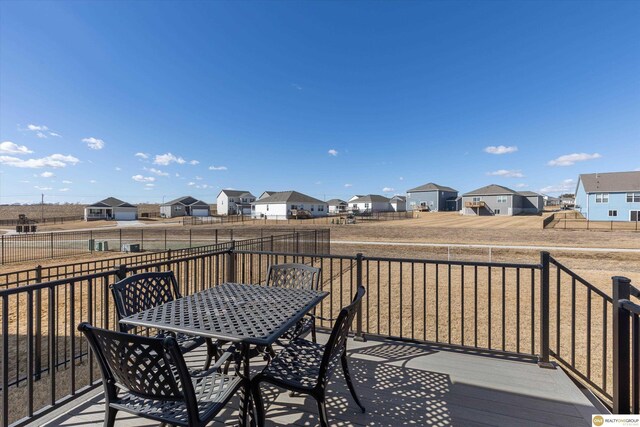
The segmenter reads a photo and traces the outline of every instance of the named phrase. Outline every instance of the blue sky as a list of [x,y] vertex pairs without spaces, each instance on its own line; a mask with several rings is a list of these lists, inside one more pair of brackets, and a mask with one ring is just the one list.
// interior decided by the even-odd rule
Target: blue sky
[[263,190],[296,190],[324,199],[369,193],[391,195],[428,182],[451,186],[463,192],[491,183],[554,194],[573,190],[578,174],[640,169],[640,2],[304,2],[284,2],[0,1],[0,203],[39,201],[42,192],[48,202],[92,202],[111,195],[133,202],[156,202],[189,194],[213,203],[220,188],[248,189],[258,196]]

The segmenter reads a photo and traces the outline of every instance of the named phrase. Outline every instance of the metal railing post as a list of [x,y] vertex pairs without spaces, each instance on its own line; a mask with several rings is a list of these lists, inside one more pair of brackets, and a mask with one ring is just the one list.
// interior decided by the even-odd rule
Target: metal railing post
[[[35,329],[34,333],[35,339],[34,354],[35,352],[34,366],[35,380],[41,380],[42,365],[42,361],[41,359],[42,353],[42,298],[40,289],[35,291]],[[42,266],[38,265],[36,268],[36,283],[42,283]]]
[[540,300],[540,354],[538,364],[540,367],[545,368],[555,369],[555,367],[550,361],[550,350],[549,346],[550,324],[549,320],[550,302],[550,271],[550,256],[549,252],[542,251],[541,254],[541,266],[540,281],[541,285]]
[[[362,309],[362,299],[359,304],[357,313],[356,314],[356,329],[355,333],[354,340],[359,341],[366,341],[362,328],[363,328]],[[363,256],[362,252],[356,255],[356,281],[357,287],[363,286],[362,266]]]
[[612,277],[613,287],[613,370],[613,414],[630,414],[630,376],[631,368],[630,345],[630,331],[629,320],[630,316],[628,311],[619,305],[620,300],[628,300],[630,297],[630,279],[618,276]]
[[226,282],[234,283],[236,279],[236,270],[235,272],[236,264],[235,259],[236,255],[235,250],[235,241],[232,240],[230,243],[230,247],[227,253],[227,263]]
[[118,268],[116,275],[118,279],[118,280],[122,280],[126,278],[126,264],[121,264]]

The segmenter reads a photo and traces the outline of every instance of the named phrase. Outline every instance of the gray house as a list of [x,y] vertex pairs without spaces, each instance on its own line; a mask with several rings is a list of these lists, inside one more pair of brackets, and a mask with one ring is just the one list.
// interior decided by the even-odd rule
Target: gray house
[[137,206],[136,206],[113,197],[109,197],[91,205],[86,206],[84,210],[84,217],[85,221],[96,220],[134,220],[138,219],[138,215]]
[[194,198],[190,196],[184,196],[161,205],[160,210],[161,216],[168,218],[186,216],[210,216],[210,206],[205,202]]
[[542,195],[530,191],[518,192],[509,188],[494,184],[492,184],[464,194],[462,195],[462,211],[464,215],[471,215],[486,216],[490,215],[511,216],[521,214],[538,214],[543,210],[544,204],[544,200]]
[[328,208],[328,212],[331,214],[335,214],[347,212],[348,202],[345,201],[340,199],[332,199],[328,201],[327,200]]
[[453,211],[457,210],[455,201],[458,196],[458,191],[450,187],[443,186],[433,183],[429,183],[409,190],[407,190],[406,203],[407,210],[436,211]]

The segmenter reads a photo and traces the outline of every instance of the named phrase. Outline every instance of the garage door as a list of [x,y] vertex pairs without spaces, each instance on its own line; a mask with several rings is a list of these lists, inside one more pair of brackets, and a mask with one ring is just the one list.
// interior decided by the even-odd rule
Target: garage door
[[209,216],[209,212],[208,209],[193,209],[192,212],[192,216],[201,216],[199,217]]
[[136,218],[136,212],[120,212],[116,211],[114,215],[116,221],[117,220],[135,220]]

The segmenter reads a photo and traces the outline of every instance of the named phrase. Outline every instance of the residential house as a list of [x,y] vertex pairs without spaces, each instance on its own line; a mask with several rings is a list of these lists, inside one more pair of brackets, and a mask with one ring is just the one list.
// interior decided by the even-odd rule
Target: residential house
[[258,197],[258,201],[259,200],[272,195],[276,193],[276,191],[265,191]]
[[390,202],[392,210],[396,212],[405,212],[406,210],[406,196],[396,195],[395,196],[391,198]]
[[476,215],[481,216],[492,215],[509,216],[527,213],[530,214],[537,214],[541,212],[544,204],[542,195],[530,191],[519,192],[503,186],[492,184],[464,194],[462,197],[463,215]]
[[349,202],[349,209],[353,212],[365,212],[369,213],[378,212],[388,212],[393,211],[389,198],[379,195],[374,195],[370,194],[355,198],[351,198]]
[[559,207],[561,204],[561,200],[559,197],[555,197],[547,195],[543,195],[544,202],[545,206],[552,207]]
[[85,221],[96,220],[134,220],[138,219],[138,210],[136,206],[113,197],[109,197],[91,205],[86,206],[84,210],[84,217]]
[[348,201],[349,203],[355,200],[356,199],[363,197],[365,195],[355,195],[351,197]]
[[640,171],[633,171],[629,172],[597,173],[579,175],[575,196],[575,209],[581,213],[587,220],[628,221],[640,221]]
[[218,215],[251,215],[251,203],[255,201],[256,197],[249,192],[244,190],[234,190],[224,189],[217,195],[217,211]]
[[185,196],[165,203],[160,206],[160,215],[166,218],[189,216],[198,216],[202,217],[206,216],[210,216],[210,206],[205,202],[194,198],[190,196]]
[[345,201],[340,199],[332,199],[328,201],[327,200],[328,208],[328,213],[331,214],[336,214],[345,213],[347,210],[348,206],[348,202]]
[[406,199],[407,203],[407,209],[411,210],[432,211],[453,211],[457,210],[456,198],[458,197],[458,191],[450,187],[440,185],[433,183],[428,183],[421,186],[408,190]]
[[302,211],[313,217],[320,217],[328,215],[328,203],[296,191],[285,191],[283,192],[277,192],[269,196],[259,199],[252,203],[252,217],[283,220],[291,218],[298,217]]

